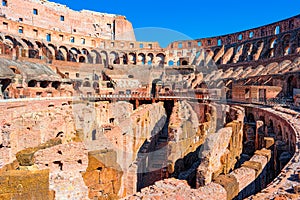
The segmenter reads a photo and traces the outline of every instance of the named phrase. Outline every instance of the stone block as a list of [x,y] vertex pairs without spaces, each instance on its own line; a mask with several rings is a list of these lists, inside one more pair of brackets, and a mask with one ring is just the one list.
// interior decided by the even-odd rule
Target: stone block
[[89,186],[93,184],[98,184],[100,180],[99,177],[99,171],[87,171],[89,172],[85,172],[83,175],[83,178],[86,185]]
[[241,167],[251,168],[249,169],[254,169],[255,171],[256,177],[258,177],[262,170],[262,166],[261,163],[254,161],[247,161],[241,165],[243,166]]
[[234,198],[234,197],[238,195],[239,191],[239,185],[237,180],[233,175],[227,174],[229,175],[221,175],[214,180],[214,183],[220,184],[226,190],[227,194],[227,200],[230,200]]
[[267,160],[270,161],[272,156],[272,154],[271,150],[270,150],[263,148],[263,149],[255,151],[255,155],[261,155],[267,157]]
[[264,147],[267,149],[271,148],[275,143],[274,138],[270,137],[264,137]]
[[239,184],[239,192],[241,191],[249,185],[254,181],[256,177],[255,170],[249,168],[243,167],[239,167],[241,168],[236,169],[232,172],[230,174],[236,177],[237,180]]

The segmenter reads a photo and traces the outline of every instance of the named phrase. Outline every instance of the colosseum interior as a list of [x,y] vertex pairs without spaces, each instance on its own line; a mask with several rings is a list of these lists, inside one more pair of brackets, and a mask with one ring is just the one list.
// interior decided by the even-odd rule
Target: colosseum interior
[[300,53],[300,15],[271,24],[232,34],[194,40],[174,41],[165,48],[161,48],[158,42],[146,42],[136,41],[132,25],[124,16],[100,13],[86,10],[74,11],[63,5],[42,0],[2,0],[0,23],[0,199],[8,200],[13,199],[23,200],[30,199],[46,200],[59,199],[129,199],[229,199],[274,199],[278,200],[300,199]]

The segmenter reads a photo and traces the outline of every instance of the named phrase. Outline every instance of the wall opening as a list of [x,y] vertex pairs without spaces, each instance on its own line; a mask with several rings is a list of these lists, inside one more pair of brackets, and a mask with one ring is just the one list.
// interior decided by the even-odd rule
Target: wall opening
[[33,10],[33,14],[36,15],[38,15],[38,10],[34,8]]
[[2,6],[8,6],[7,0],[2,0]]
[[280,33],[280,26],[276,26],[275,31],[275,33],[276,35]]
[[46,37],[46,41],[49,42],[51,41],[51,34],[47,34]]
[[255,33],[251,32],[249,34],[249,38],[253,38],[254,34]]
[[32,80],[28,82],[28,87],[36,87],[37,83],[37,81],[33,80]]
[[47,81],[44,81],[40,82],[40,87],[45,88],[47,88],[49,84],[49,82]]
[[23,34],[23,27],[21,26],[19,26],[18,33]]
[[60,161],[54,161],[53,164],[58,165],[59,170],[61,170],[62,172],[63,168],[63,163]]
[[238,40],[242,40],[243,38],[243,36],[244,35],[240,34],[239,33]]

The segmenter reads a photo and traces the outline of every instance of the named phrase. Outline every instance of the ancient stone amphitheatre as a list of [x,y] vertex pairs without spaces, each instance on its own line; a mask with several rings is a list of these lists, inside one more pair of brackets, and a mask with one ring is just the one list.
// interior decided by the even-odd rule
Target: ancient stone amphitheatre
[[42,0],[2,0],[0,23],[0,199],[8,200],[87,199],[217,199],[300,199],[300,165],[299,161],[300,127],[300,15],[256,28],[227,35],[192,40],[174,41],[165,48],[161,48],[158,42],[148,42],[136,41],[132,25],[124,16],[100,13],[86,10],[74,11],[63,5]]

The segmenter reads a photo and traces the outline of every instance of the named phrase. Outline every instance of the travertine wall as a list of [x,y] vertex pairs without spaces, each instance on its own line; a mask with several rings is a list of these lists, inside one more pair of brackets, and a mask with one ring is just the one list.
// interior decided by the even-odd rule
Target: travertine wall
[[[119,16],[112,14],[101,13],[85,10],[80,11],[80,12],[72,10],[63,5],[52,2],[36,0],[9,0],[6,6],[1,5],[1,14],[7,18],[14,21],[18,21],[25,24],[32,25],[50,30],[55,30],[64,33],[70,33],[76,35],[99,37],[100,38],[112,40],[116,39],[121,40],[135,40],[132,26],[130,22],[128,22],[124,16]],[[32,36],[36,36],[34,30],[28,30],[28,36],[30,31]],[[36,15],[33,10],[33,9],[36,9]],[[45,41],[46,36],[42,37]]]
[[166,121],[166,115],[164,107],[162,102],[160,103],[156,103],[149,105],[141,105],[138,109],[134,111],[130,117],[123,121],[117,126],[110,131],[108,131],[105,135],[111,143],[112,146],[117,153],[117,162],[121,167],[124,174],[122,178],[122,183],[121,188],[119,194],[121,196],[125,195],[132,194],[137,191],[137,180],[139,164],[136,160],[137,158],[138,152],[144,143],[151,140],[151,138],[156,136],[162,129]]
[[38,199],[53,200],[54,195],[52,191],[49,190],[49,170],[37,170],[33,171],[25,170],[10,170],[0,174],[0,183],[1,187],[0,192],[0,199],[4,200],[19,199]]
[[70,142],[72,143],[63,144],[59,145],[39,151],[35,153],[35,165],[40,169],[50,169],[49,188],[55,191],[55,199],[88,199],[88,189],[84,182],[81,172],[86,171],[88,164],[88,153],[84,143],[80,142]]
[[123,173],[121,168],[117,163],[117,155],[115,150],[109,150],[101,150],[93,151],[89,152],[88,157],[88,166],[85,172],[82,173],[85,185],[88,187],[89,191],[88,197],[91,199],[95,198],[100,199],[118,199],[119,191],[121,187],[121,183]]
[[40,144],[52,138],[54,138],[60,133],[62,133],[64,142],[70,141],[71,139],[75,137],[75,130],[72,109],[68,103],[68,99],[59,99],[55,100],[33,101],[28,105],[29,100],[23,100],[12,102],[0,103],[1,110],[0,117],[1,121],[0,122],[1,127],[0,138],[2,138],[2,148],[0,148],[1,162],[4,164],[9,163],[13,161],[17,152],[25,148],[38,146]]
[[[262,192],[248,198],[251,199],[259,199],[266,198],[271,199],[276,198],[295,199],[299,199],[298,190],[298,178],[299,156],[295,155],[292,161],[290,161],[286,167],[276,179],[267,188],[267,185],[272,178],[273,162],[273,146],[266,140],[262,145],[263,149],[257,150],[252,157],[238,168],[225,175],[216,176],[212,182],[196,190],[185,188],[183,192],[178,193],[170,188],[184,187],[182,182],[174,179],[166,179],[163,181],[156,182],[154,186],[142,189],[142,191],[132,196],[127,197],[126,199],[143,199],[151,196],[165,198],[173,197],[172,195],[179,197],[183,194],[186,196],[193,195],[194,199],[243,199],[258,192],[266,187]],[[259,115],[269,116],[273,121],[274,125],[278,123],[282,123],[282,129],[288,131],[287,135],[292,144],[294,141],[294,137],[300,129],[299,128],[299,123],[292,116],[297,116],[297,112],[286,109],[280,108],[273,109],[269,108],[246,107],[246,113],[253,110],[255,114],[254,117],[262,119]],[[195,192],[204,192],[200,195],[195,195]],[[241,119],[239,115],[234,118],[237,119]],[[233,126],[227,129],[237,129]],[[286,119],[288,119],[293,125],[287,122]],[[241,110],[237,106],[236,111]],[[290,150],[294,150],[292,146]],[[262,128],[260,125],[258,129]]]
[[226,127],[219,130],[215,133],[208,134],[200,150],[199,156],[201,163],[197,169],[197,173],[196,184],[197,187],[206,185],[209,183],[220,174],[228,174],[234,167],[242,152],[243,140],[243,128],[244,110],[240,107],[236,107],[232,106],[228,114],[231,116],[231,120],[226,126]]

